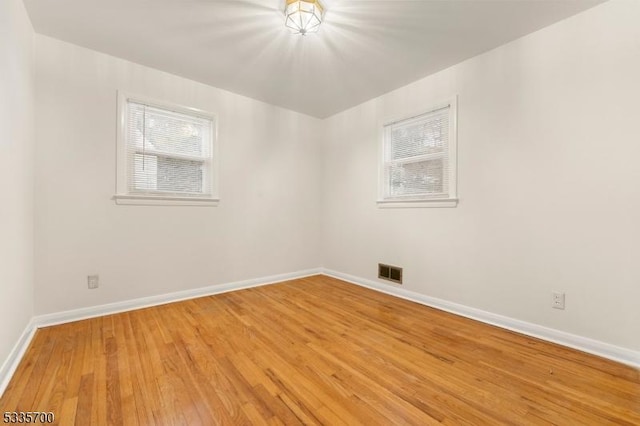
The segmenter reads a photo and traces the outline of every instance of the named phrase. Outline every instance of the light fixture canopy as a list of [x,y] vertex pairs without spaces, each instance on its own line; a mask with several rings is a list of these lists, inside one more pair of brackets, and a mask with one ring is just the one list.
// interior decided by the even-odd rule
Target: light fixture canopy
[[304,35],[308,33],[317,32],[322,21],[324,9],[319,0],[285,0],[285,26],[291,30],[295,34],[300,34]]

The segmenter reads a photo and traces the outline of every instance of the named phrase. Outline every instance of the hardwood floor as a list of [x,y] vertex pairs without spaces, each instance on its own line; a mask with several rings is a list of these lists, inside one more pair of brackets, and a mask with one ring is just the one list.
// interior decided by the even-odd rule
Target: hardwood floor
[[519,424],[640,425],[640,371],[629,367],[322,276],[318,276],[272,285],[40,329],[0,402],[0,411],[52,411],[60,424],[94,425],[109,424],[145,425],[324,424],[374,425],[379,424]]

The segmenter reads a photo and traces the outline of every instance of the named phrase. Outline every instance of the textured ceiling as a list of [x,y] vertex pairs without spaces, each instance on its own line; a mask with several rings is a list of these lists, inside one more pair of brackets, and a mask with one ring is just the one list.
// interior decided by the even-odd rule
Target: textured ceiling
[[290,34],[283,24],[283,0],[24,0],[36,32],[290,109],[323,118],[380,95],[594,6],[604,0],[447,0],[437,1],[327,0],[325,20],[318,34],[303,36]]

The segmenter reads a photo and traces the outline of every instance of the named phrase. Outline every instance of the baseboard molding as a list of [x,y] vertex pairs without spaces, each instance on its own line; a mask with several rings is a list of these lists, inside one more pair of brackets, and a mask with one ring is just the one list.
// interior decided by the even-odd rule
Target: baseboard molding
[[243,289],[267,285],[314,275],[322,274],[384,293],[489,324],[586,352],[619,362],[640,369],[640,352],[542,326],[466,306],[355,276],[324,268],[315,268],[296,272],[276,275],[148,297],[56,313],[37,316],[30,321],[7,358],[0,368],[0,397],[3,394],[38,328],[128,311],[143,308]]
[[0,368],[0,397],[2,396],[25,353],[37,329],[43,327],[56,325],[91,318],[149,307],[238,290],[267,285],[314,275],[322,273],[322,268],[314,268],[306,270],[246,280],[153,296],[90,307],[36,316],[31,319],[6,360]]
[[640,352],[577,335],[481,310],[463,305],[432,297],[397,287],[383,284],[367,279],[324,268],[322,268],[322,274],[384,293],[472,319],[551,342],[596,355],[640,369]]
[[323,271],[321,267],[307,270],[252,279],[176,292],[101,305],[49,314],[36,316],[33,320],[37,328],[61,324],[86,319],[123,312],[196,298],[224,293],[232,291],[267,285],[319,274]]
[[2,396],[25,353],[35,334],[37,328],[32,318],[27,325],[9,354],[7,358],[0,368],[0,397]]

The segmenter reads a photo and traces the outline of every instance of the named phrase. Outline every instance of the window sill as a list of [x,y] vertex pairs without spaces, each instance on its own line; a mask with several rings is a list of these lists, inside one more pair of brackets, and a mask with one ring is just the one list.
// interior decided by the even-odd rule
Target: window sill
[[162,196],[132,195],[125,195],[120,194],[112,196],[117,205],[154,205],[177,206],[205,206],[214,207],[218,205],[220,199],[208,198],[174,197]]
[[378,200],[377,204],[379,208],[453,208],[457,206],[458,202],[458,198],[449,198],[447,199],[416,200]]

